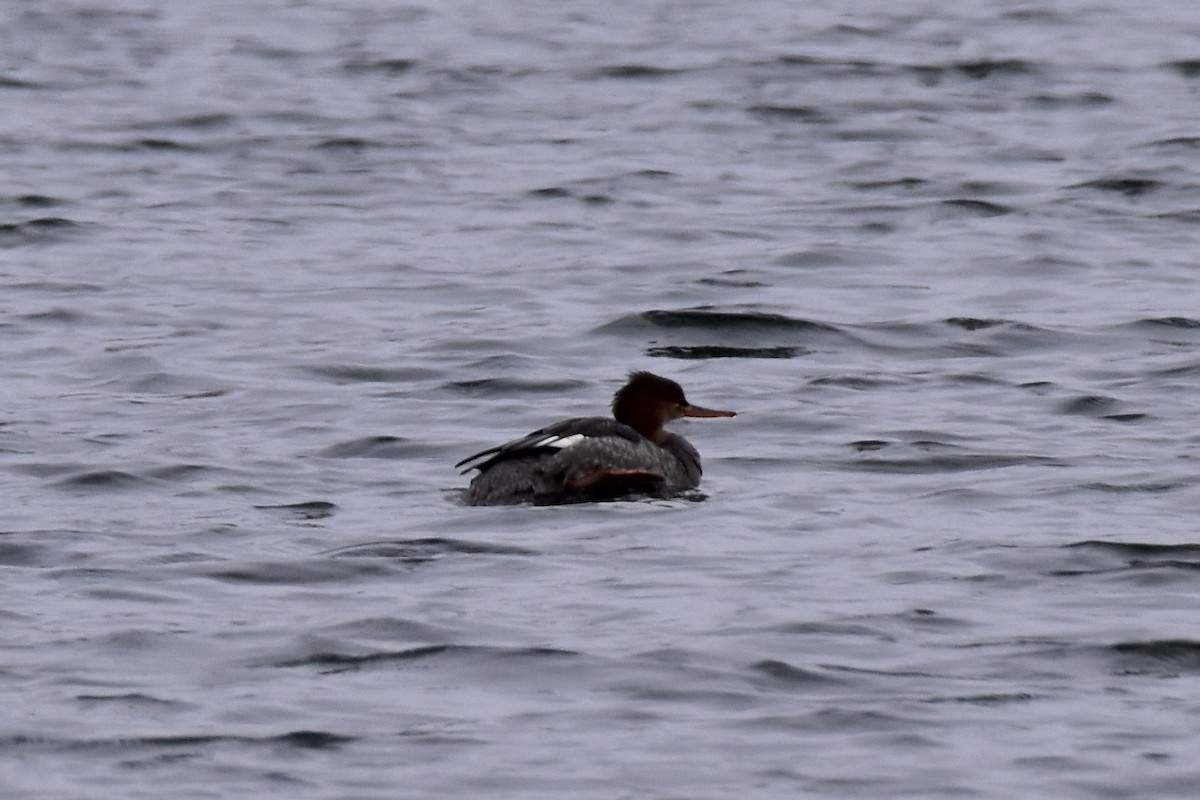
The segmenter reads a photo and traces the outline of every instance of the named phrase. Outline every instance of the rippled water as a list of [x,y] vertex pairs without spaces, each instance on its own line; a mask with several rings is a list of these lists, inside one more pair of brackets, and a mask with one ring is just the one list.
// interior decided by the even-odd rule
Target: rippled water
[[[12,797],[412,797],[1194,797],[1200,732],[1200,534],[1196,520],[1200,315],[1197,288],[1200,25],[1191,2],[748,3],[218,3],[41,0],[0,7],[0,154],[0,309],[3,622],[0,784]],[[543,508],[468,508],[454,461],[561,417],[599,412],[633,367],[676,377],[696,403],[739,410],[738,418],[677,425],[706,456],[701,498]]]

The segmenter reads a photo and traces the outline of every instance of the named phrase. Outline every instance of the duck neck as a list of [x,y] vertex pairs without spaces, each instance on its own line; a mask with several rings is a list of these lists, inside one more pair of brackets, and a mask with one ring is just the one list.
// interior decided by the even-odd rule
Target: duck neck
[[662,421],[654,408],[646,405],[630,402],[628,398],[622,395],[617,397],[613,405],[613,413],[616,420],[632,428],[645,438],[661,446],[666,441],[670,434],[663,428]]

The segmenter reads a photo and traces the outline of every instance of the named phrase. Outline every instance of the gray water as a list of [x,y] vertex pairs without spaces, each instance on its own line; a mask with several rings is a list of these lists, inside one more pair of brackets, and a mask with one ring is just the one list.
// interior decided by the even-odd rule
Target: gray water
[[[1194,797],[1200,777],[1200,556],[1197,413],[1200,384],[1200,17],[1191,1],[867,2],[255,2],[12,0],[0,7],[0,409],[0,622],[0,789],[19,798],[279,798]],[[629,369],[649,369],[681,381],[694,403],[740,411],[737,418],[675,425],[706,457],[700,497],[534,508],[466,508],[455,460],[563,417],[601,412]]]

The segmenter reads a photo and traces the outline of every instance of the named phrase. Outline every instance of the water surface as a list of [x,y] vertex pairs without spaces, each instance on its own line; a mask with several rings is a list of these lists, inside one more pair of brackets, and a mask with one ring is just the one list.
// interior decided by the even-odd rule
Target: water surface
[[[274,796],[291,798],[494,797],[1193,797],[1197,780],[1200,577],[1196,417],[1200,370],[1197,19],[1186,2],[874,3],[620,3],[591,7],[543,2],[206,4],[15,2],[1,12],[0,356],[5,364],[0,462],[8,508],[0,527],[5,715],[0,731],[0,785],[25,798]],[[695,403],[739,410],[738,418],[677,424],[706,457],[700,497],[551,508],[466,508],[454,461],[562,417],[602,412],[630,368],[677,378]]]

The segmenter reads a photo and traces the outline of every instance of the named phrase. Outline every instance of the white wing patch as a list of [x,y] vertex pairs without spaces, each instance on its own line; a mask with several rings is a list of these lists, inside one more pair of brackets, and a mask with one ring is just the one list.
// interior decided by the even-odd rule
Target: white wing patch
[[564,449],[578,443],[587,437],[582,434],[575,434],[563,437],[555,435],[547,436],[533,443],[532,447],[550,447],[558,449]]

